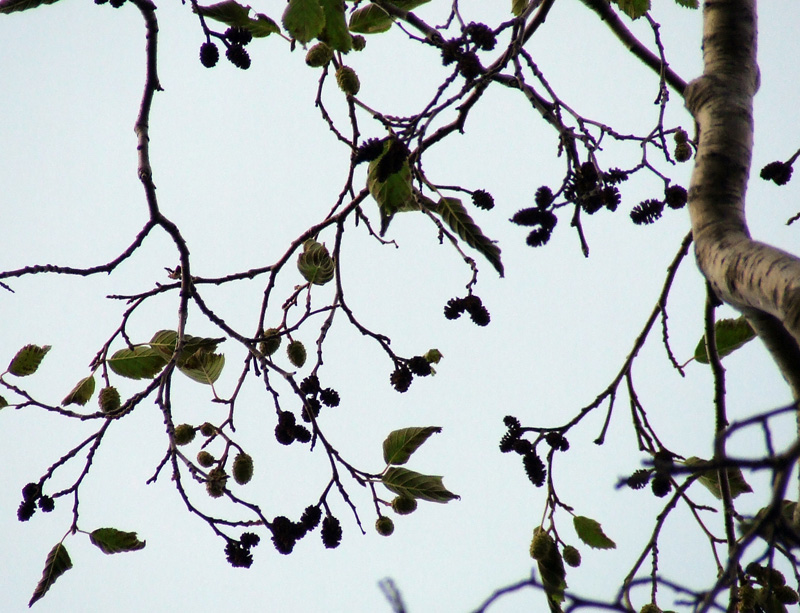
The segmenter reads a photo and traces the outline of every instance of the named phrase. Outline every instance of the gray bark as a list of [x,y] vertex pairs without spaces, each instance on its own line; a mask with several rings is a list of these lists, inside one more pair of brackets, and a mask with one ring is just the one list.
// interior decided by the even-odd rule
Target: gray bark
[[745,219],[745,198],[750,172],[754,130],[753,99],[760,83],[756,56],[757,42],[757,9],[755,0],[707,0],[704,5],[704,30],[703,34],[704,74],[688,85],[685,94],[686,105],[694,117],[698,130],[696,158],[689,191],[689,208],[698,265],[719,298],[744,313],[768,348],[791,388],[795,401],[800,400],[800,258],[751,239]]

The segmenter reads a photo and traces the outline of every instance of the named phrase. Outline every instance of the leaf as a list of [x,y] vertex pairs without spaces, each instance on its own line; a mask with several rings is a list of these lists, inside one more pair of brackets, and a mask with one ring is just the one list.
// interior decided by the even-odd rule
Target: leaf
[[325,15],[321,6],[319,0],[290,0],[290,1],[282,16],[282,20],[284,27],[291,35],[295,39],[302,44],[305,44],[320,34],[325,24]]
[[520,16],[527,7],[528,5],[528,0],[512,0],[512,6],[511,11],[514,16]]
[[400,467],[389,467],[382,477],[382,482],[389,490],[398,495],[410,498],[415,498],[438,503],[445,503],[454,499],[460,499],[460,497],[447,490],[443,485],[441,476],[428,476]]
[[[798,503],[784,499],[781,503],[780,513],[778,517],[772,518],[759,528],[757,535],[773,546],[776,541],[790,550],[800,547],[800,525],[795,523],[796,508]],[[758,511],[754,517],[741,521],[739,527],[742,534],[748,533],[770,513],[772,505],[768,505]]]
[[226,0],[222,2],[207,6],[196,5],[193,10],[198,14],[221,22],[231,26],[244,26],[249,20],[249,7],[245,7],[234,0]]
[[650,0],[613,0],[613,2],[619,6],[620,10],[626,14],[632,19],[636,19],[643,16],[646,12],[650,10]]
[[550,610],[554,612],[561,612],[561,604],[564,600],[564,595],[567,585],[565,580],[566,574],[562,557],[552,537],[539,526],[534,531],[533,541],[531,547],[531,554],[535,555],[544,590],[550,606]]
[[411,170],[406,158],[402,163],[399,170],[388,175],[385,180],[379,180],[380,163],[392,146],[393,139],[388,139],[384,145],[384,150],[382,154],[370,162],[368,171],[367,184],[371,194],[378,204],[381,217],[381,235],[385,234],[388,225],[395,213],[404,211],[419,210],[419,204],[415,197],[411,179]]
[[255,38],[262,38],[274,33],[279,33],[280,29],[277,23],[264,14],[258,13],[255,19],[250,17],[250,7],[241,5],[233,0],[227,0],[223,2],[208,6],[195,5],[194,9],[196,13],[223,23],[248,30]]
[[574,516],[573,522],[577,535],[584,543],[593,548],[598,549],[612,549],[616,548],[616,544],[605,535],[600,524],[596,521],[587,517],[581,516]]
[[15,12],[33,9],[43,5],[55,3],[58,0],[0,0],[0,14],[9,14]]
[[224,355],[211,352],[205,349],[200,349],[182,364],[178,366],[179,370],[192,380],[204,384],[210,385],[217,381],[223,369],[225,362]]
[[384,460],[387,464],[400,465],[405,464],[413,453],[433,434],[441,432],[441,427],[411,427],[393,431],[388,435],[383,444],[383,454]]
[[352,48],[352,38],[349,32],[345,16],[345,4],[340,0],[320,0],[325,19],[325,26],[319,38],[326,43],[332,48],[343,53],[349,52]]
[[479,251],[493,266],[501,277],[505,276],[500,254],[500,248],[483,234],[481,230],[469,215],[459,199],[453,198],[442,198],[437,206],[431,210],[440,215],[447,225],[463,240],[470,246]]
[[685,7],[695,9],[699,8],[699,0],[675,0],[676,4]]
[[[186,334],[184,336],[184,346],[177,360],[178,367],[181,367],[184,363],[200,349],[212,352],[216,350],[218,344],[224,341],[224,338],[209,338],[197,337]],[[172,330],[161,330],[153,335],[149,343],[150,347],[158,352],[167,360],[171,359],[175,349],[177,338],[177,332]]]
[[64,399],[61,404],[65,406],[72,404],[76,404],[83,407],[91,398],[95,390],[95,378],[91,375],[80,380]]
[[136,532],[127,532],[118,530],[114,528],[100,528],[90,532],[90,539],[93,544],[106,554],[112,554],[140,550],[145,547],[146,542],[138,539]]
[[350,31],[360,34],[372,34],[384,32],[390,29],[393,22],[393,18],[381,8],[373,4],[368,4],[367,6],[361,7],[356,10],[350,15],[349,26]]
[[0,409],[7,407],[9,404],[7,400],[2,396],[0,396]]
[[137,346],[132,349],[126,348],[115,352],[107,362],[112,371],[123,377],[131,379],[152,379],[161,371],[168,361],[161,353],[149,347]]
[[65,546],[61,543],[59,543],[52,548],[47,557],[41,578],[35,589],[28,606],[32,606],[35,602],[42,598],[57,579],[64,573],[72,567],[72,563]]
[[40,346],[29,344],[19,350],[10,363],[6,371],[14,376],[21,377],[30,375],[35,373],[44,357],[51,348],[49,345]]
[[[715,323],[715,331],[717,352],[720,359],[736,350],[757,336],[745,316],[741,316],[735,319],[721,319]],[[705,339],[701,338],[695,350],[694,358],[697,362],[708,365],[709,361],[705,343]]]
[[[743,493],[749,493],[753,491],[751,487],[744,479],[741,469],[737,467],[729,467],[726,469],[731,498],[735,498]],[[722,499],[722,493],[717,469],[711,469],[700,474],[698,481],[704,486],[718,499]],[[709,463],[695,456],[686,459],[684,464],[693,468],[700,468],[705,464]]]
[[258,38],[262,38],[274,33],[280,33],[280,28],[276,22],[264,14],[258,13],[255,19],[251,19],[248,24],[243,26],[251,32],[254,37]]

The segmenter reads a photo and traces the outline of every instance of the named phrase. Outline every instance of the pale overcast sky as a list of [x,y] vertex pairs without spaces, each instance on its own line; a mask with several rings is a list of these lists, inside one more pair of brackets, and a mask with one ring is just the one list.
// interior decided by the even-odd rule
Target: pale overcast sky
[[[413,456],[409,468],[439,476],[462,499],[443,505],[423,502],[413,515],[395,518],[395,534],[385,539],[370,529],[376,517],[368,491],[345,481],[368,531],[362,537],[347,505],[336,495],[328,499],[345,532],[339,549],[326,550],[317,532],[303,539],[289,557],[276,553],[265,530],[250,570],[229,567],[221,540],[183,506],[166,474],[154,485],[145,485],[167,448],[162,415],[148,402],[112,428],[81,491],[81,529],[109,526],[137,532],[147,543],[145,550],[106,557],[81,533],[64,540],[74,565],[34,607],[39,611],[390,611],[377,581],[393,577],[412,613],[473,610],[496,589],[526,577],[534,564],[527,553],[532,530],[541,520],[546,492],[529,484],[517,455],[498,452],[505,414],[516,415],[525,425],[558,426],[595,398],[617,373],[658,297],[666,270],[689,226],[686,210],[670,211],[654,226],[633,226],[627,212],[642,199],[659,196],[659,183],[643,179],[624,184],[621,209],[584,219],[592,257],[584,259],[566,210],[545,249],[525,246],[526,230],[507,221],[517,210],[531,205],[538,185],[557,186],[565,169],[553,135],[518,92],[493,87],[473,110],[463,136],[454,136],[425,155],[425,169],[437,182],[491,191],[497,206],[490,212],[469,209],[486,234],[500,242],[507,276],[502,280],[475,252],[481,271],[476,289],[493,317],[486,329],[441,314],[447,299],[464,295],[471,271],[419,213],[398,214],[386,235],[401,247],[383,246],[349,223],[341,262],[346,298],[362,324],[392,337],[394,350],[406,357],[437,348],[445,355],[434,378],[419,379],[401,396],[389,386],[390,359],[337,315],[319,377],[340,392],[342,403],[320,417],[326,435],[350,463],[372,472],[382,471],[381,442],[391,430],[412,425],[444,428]],[[252,67],[245,73],[224,61],[209,71],[196,58],[204,36],[188,4],[161,2],[159,6],[161,92],[156,95],[151,116],[151,155],[160,206],[187,238],[196,275],[216,276],[273,263],[305,228],[326,216],[343,184],[349,157],[314,108],[318,71],[304,66],[304,54],[276,36],[251,43]],[[144,78],[144,28],[132,4],[117,10],[85,0],[62,0],[51,6],[0,17],[0,206],[3,230],[2,270],[33,264],[92,265],[110,260],[127,246],[148,217],[137,173],[134,124]],[[103,296],[147,291],[177,262],[175,249],[158,231],[114,275],[87,278],[39,276],[9,281],[15,293],[0,293],[0,363],[28,342],[54,346],[36,375],[20,382],[38,398],[56,405],[87,371],[86,366],[118,324],[126,305]],[[608,599],[639,554],[663,501],[644,491],[614,490],[616,481],[641,465],[622,390],[605,446],[593,446],[606,412],[600,409],[570,435],[571,451],[559,457],[555,477],[560,497],[580,514],[596,518],[619,547],[602,553],[580,545],[565,514],[558,519],[562,538],[582,549],[583,566],[568,571],[568,585],[579,594]],[[626,133],[647,130],[657,118],[657,81],[581,3],[560,1],[528,47],[553,88],[576,110]],[[96,423],[75,423],[38,411],[0,411],[0,527],[0,586],[7,611],[24,611],[50,548],[62,538],[71,521],[71,503],[60,498],[55,511],[20,524],[15,517],[21,488],[92,432]],[[760,4],[762,90],[756,99],[757,135],[748,216],[754,237],[797,251],[797,227],[784,224],[799,208],[795,182],[781,189],[756,178],[762,164],[791,156],[800,142],[798,124],[790,114],[800,96],[798,79],[787,75],[800,51],[796,31],[800,10],[792,1]],[[265,515],[297,517],[317,500],[330,475],[322,451],[275,444],[272,401],[255,381],[242,392],[237,409],[237,439],[255,458],[255,477],[240,493],[261,506]],[[685,380],[670,367],[657,328],[634,368],[637,390],[665,444],[685,456],[712,454],[712,386],[707,367],[690,363]],[[398,29],[368,38],[366,51],[346,57],[362,79],[360,100],[394,115],[417,111],[448,72],[432,49],[410,44]],[[734,419],[789,402],[790,394],[757,341],[727,359],[730,416]],[[672,516],[660,549],[663,576],[699,587],[714,580],[707,544],[684,508]],[[683,263],[670,298],[670,337],[679,360],[687,361],[702,333],[704,284],[691,257]],[[654,1],[671,66],[688,81],[700,74],[701,13]],[[205,300],[238,330],[254,331],[266,277],[229,287],[202,289]],[[211,402],[209,390],[177,374],[173,390],[175,423],[220,421],[225,407]],[[175,294],[155,299],[128,327],[135,343],[177,323]],[[464,18],[494,24],[509,17],[508,3],[461,2]],[[544,611],[544,595],[529,590],[500,600],[492,612]],[[245,353],[230,339],[220,346],[228,361],[218,389],[231,394]],[[609,144],[599,159],[607,167],[632,165],[640,152]],[[195,308],[186,327],[191,335],[222,336]],[[691,129],[691,121],[674,94],[665,124]],[[441,23],[450,3],[437,0],[416,11],[431,23]],[[331,80],[325,91],[335,120],[346,121],[343,99]],[[203,510],[220,514],[229,506],[193,491]],[[285,3],[260,0],[253,8],[278,19]],[[364,138],[386,134],[365,116],[360,119]],[[302,281],[288,270],[276,302]],[[668,172],[685,187],[692,167],[686,164]],[[57,486],[68,487],[80,467],[68,467]],[[755,511],[765,499],[752,494],[740,510]],[[123,398],[141,388],[137,382],[120,381]],[[377,208],[370,199],[363,208],[377,227]],[[653,46],[647,27],[635,24],[645,43]],[[712,504],[712,496],[700,490],[697,501]],[[366,166],[359,166],[356,185],[365,181]],[[313,345],[312,329],[297,336]],[[735,441],[744,453],[752,441]]]

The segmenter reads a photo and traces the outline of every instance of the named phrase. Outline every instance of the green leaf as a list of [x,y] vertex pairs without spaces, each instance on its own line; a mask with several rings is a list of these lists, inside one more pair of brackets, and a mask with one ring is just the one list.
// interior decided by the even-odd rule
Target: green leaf
[[620,10],[626,14],[632,19],[636,19],[643,16],[646,12],[650,10],[650,0],[613,0],[613,2],[619,6]]
[[225,362],[224,355],[211,352],[205,349],[200,349],[182,364],[178,366],[179,370],[192,380],[203,384],[212,385],[219,377],[223,369]]
[[685,7],[695,9],[699,8],[699,0],[675,0],[676,4]]
[[234,0],[226,0],[222,2],[207,6],[196,5],[194,11],[198,14],[221,22],[231,26],[237,26],[242,27],[250,21],[249,14],[250,8],[242,5]]
[[460,499],[460,496],[456,495],[449,491],[443,486],[442,477],[425,475],[400,467],[389,467],[382,477],[382,482],[389,490],[398,495],[410,498],[415,498],[438,503],[445,503],[454,499]]
[[526,0],[512,0],[512,6],[511,11],[514,16],[520,16],[527,7],[529,2]]
[[280,28],[276,22],[264,14],[258,13],[255,19],[251,19],[244,27],[250,31],[255,38],[262,38],[274,33],[280,33]]
[[[735,319],[721,319],[715,323],[715,331],[717,352],[720,359],[736,350],[757,336],[745,316],[741,316]],[[695,350],[694,358],[697,362],[705,364],[709,363],[708,355],[706,350],[705,339],[701,338]]]
[[18,377],[28,376],[35,373],[44,357],[51,348],[49,345],[40,346],[29,344],[19,350],[10,363],[6,372]]
[[501,277],[505,275],[500,253],[500,248],[492,241],[485,236],[463,206],[460,199],[454,198],[442,198],[437,206],[431,210],[440,215],[447,225],[463,240],[470,246],[480,252],[493,266]]
[[441,432],[441,427],[411,427],[393,431],[388,435],[383,444],[383,454],[384,460],[387,464],[400,465],[405,464],[413,453],[433,434]]
[[395,213],[404,211],[419,210],[419,204],[415,196],[411,178],[411,170],[407,160],[403,162],[399,170],[389,175],[384,181],[379,180],[379,163],[387,153],[392,145],[393,139],[389,138],[384,144],[384,152],[369,164],[367,182],[370,193],[378,204],[381,217],[381,235],[385,234],[386,229]]
[[64,573],[72,567],[72,563],[68,553],[63,543],[59,543],[52,548],[47,557],[41,578],[35,589],[28,606],[32,606],[35,602],[42,598],[57,579]]
[[[726,469],[728,482],[732,499],[743,493],[749,493],[753,491],[751,487],[744,479],[741,469],[737,467],[730,467]],[[698,481],[703,485],[718,499],[722,499],[722,493],[717,469],[711,469],[700,474]],[[686,459],[684,463],[688,466],[694,468],[700,468],[709,462],[693,456]]]
[[587,517],[581,516],[574,516],[573,522],[577,535],[584,543],[593,548],[598,549],[612,549],[616,548],[616,544],[605,535],[600,524],[596,521]]
[[[209,338],[197,337],[186,334],[184,336],[184,346],[177,360],[178,367],[180,367],[200,349],[212,352],[216,350],[218,344],[224,341],[224,338]],[[162,355],[167,361],[172,358],[175,349],[177,338],[177,332],[172,330],[162,330],[155,333],[149,343],[150,347]]]
[[320,34],[325,24],[325,16],[319,0],[290,0],[288,5],[283,14],[282,20],[284,27],[291,35],[295,39],[302,44],[305,44]]
[[[790,550],[797,548],[800,541],[800,525],[795,523],[795,513],[798,502],[783,500],[781,504],[781,512],[779,516],[768,521],[758,529],[757,535],[772,545],[776,541]],[[738,527],[743,534],[747,533],[763,520],[771,511],[771,504],[758,511],[753,518],[743,520]]]
[[0,396],[0,409],[7,407],[9,404],[7,400],[2,396]]
[[562,557],[552,537],[540,527],[537,527],[534,532],[533,540],[531,546],[531,555],[536,559],[543,587],[552,612],[561,612],[561,604],[564,600],[564,596],[567,585],[565,580],[566,574]]
[[0,14],[9,14],[15,12],[33,9],[43,5],[55,3],[58,0],[0,0]]
[[335,263],[324,244],[319,243],[313,239],[307,239],[304,244],[304,250],[298,257],[297,266],[299,271],[308,282],[318,285],[324,285],[333,279],[335,272]]
[[156,350],[146,346],[137,346],[132,349],[126,348],[115,352],[107,362],[112,371],[123,377],[131,379],[152,379],[160,372],[169,360]]
[[356,10],[350,15],[349,26],[350,31],[360,34],[372,34],[384,32],[390,29],[393,22],[393,18],[381,8],[373,4],[369,4]]
[[201,15],[228,25],[242,28],[248,30],[254,37],[262,38],[274,33],[280,33],[280,28],[272,19],[261,13],[257,14],[255,19],[250,17],[250,7],[241,5],[233,0],[228,0],[209,6],[194,6],[195,12]]
[[83,407],[91,398],[95,390],[95,380],[92,374],[88,377],[81,379],[64,399],[61,404],[65,406],[72,404],[76,404]]
[[90,532],[90,539],[93,544],[106,554],[112,554],[140,550],[145,547],[146,542],[138,539],[136,532],[127,532],[118,530],[114,528],[100,528]]
[[352,48],[352,38],[348,28],[345,16],[345,4],[340,0],[320,0],[325,19],[325,25],[319,39],[325,42],[332,48],[343,53],[349,52]]

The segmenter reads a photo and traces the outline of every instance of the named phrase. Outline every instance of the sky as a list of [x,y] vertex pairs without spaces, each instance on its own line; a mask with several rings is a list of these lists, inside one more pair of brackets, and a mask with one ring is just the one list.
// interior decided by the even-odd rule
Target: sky
[[[517,210],[530,206],[539,185],[557,186],[564,173],[555,138],[519,93],[493,87],[471,113],[465,130],[426,153],[425,170],[438,182],[492,192],[496,209],[470,212],[487,235],[499,241],[507,275],[502,279],[483,261],[476,291],[492,315],[489,327],[442,317],[446,300],[463,295],[471,273],[425,218],[412,212],[396,216],[386,236],[400,247],[382,245],[350,223],[341,262],[346,299],[363,325],[391,336],[394,350],[408,357],[437,347],[444,356],[435,376],[418,380],[402,395],[388,385],[392,365],[380,349],[337,316],[326,345],[320,379],[340,392],[341,405],[322,414],[324,433],[348,461],[365,470],[382,471],[381,442],[391,430],[411,426],[443,427],[412,457],[409,468],[438,476],[462,499],[443,505],[423,502],[414,514],[395,519],[395,533],[387,539],[370,530],[375,517],[368,491],[345,481],[368,530],[362,535],[342,498],[329,497],[345,533],[338,549],[326,550],[314,532],[287,557],[275,552],[265,531],[250,570],[229,567],[221,540],[185,508],[166,475],[146,485],[167,448],[161,413],[147,402],[111,430],[81,491],[81,530],[110,526],[137,532],[148,544],[142,551],[105,556],[81,533],[64,540],[74,565],[34,607],[40,611],[390,611],[377,583],[387,576],[396,581],[410,612],[474,610],[496,589],[525,578],[533,567],[527,548],[544,509],[545,492],[529,484],[518,457],[498,452],[504,415],[516,415],[525,425],[558,426],[595,398],[616,375],[658,297],[667,268],[689,226],[687,211],[669,211],[653,226],[634,226],[626,215],[635,204],[660,192],[656,181],[641,179],[626,183],[617,213],[599,213],[584,222],[592,255],[585,259],[565,211],[548,246],[536,250],[525,246],[525,230],[507,221]],[[155,97],[150,124],[151,156],[160,207],[184,232],[197,276],[217,276],[273,263],[304,229],[322,219],[334,202],[347,172],[348,152],[330,133],[314,105],[319,71],[304,65],[304,53],[275,36],[251,43],[252,68],[242,72],[223,60],[209,71],[196,58],[203,34],[188,5],[160,3],[159,74],[164,90]],[[41,262],[83,267],[109,261],[128,245],[148,216],[136,169],[135,121],[144,77],[144,28],[136,8],[97,6],[87,0],[62,1],[0,18],[0,208],[3,218],[2,270]],[[28,343],[53,345],[38,373],[22,382],[37,397],[56,405],[87,371],[87,364],[119,323],[125,305],[104,296],[147,291],[177,262],[167,236],[157,233],[112,275],[83,278],[42,275],[13,280],[0,297],[0,363]],[[618,549],[595,552],[580,544],[563,513],[557,521],[563,538],[583,551],[583,565],[567,574],[570,588],[583,595],[609,599],[641,550],[663,503],[646,491],[615,490],[617,479],[642,466],[622,393],[604,446],[593,445],[606,412],[596,410],[570,437],[571,450],[558,458],[555,475],[559,495],[579,513],[600,521]],[[579,112],[630,134],[654,124],[657,82],[580,3],[560,1],[527,47],[559,96]],[[73,423],[37,410],[0,410],[0,527],[0,587],[10,611],[25,610],[49,550],[63,537],[71,521],[71,505],[61,498],[54,512],[20,524],[15,517],[21,489],[93,430],[94,423]],[[799,80],[785,75],[800,46],[791,26],[800,16],[796,3],[760,3],[761,90],[756,99],[756,139],[747,218],[754,237],[796,251],[796,227],[784,223],[799,210],[795,183],[780,189],[757,178],[760,166],[795,153],[800,139],[789,105],[800,99]],[[272,515],[296,517],[317,499],[329,476],[324,454],[275,444],[272,402],[254,380],[244,388],[237,410],[237,441],[254,456],[255,477],[241,492]],[[657,329],[634,366],[636,389],[662,439],[678,453],[709,457],[713,433],[712,388],[708,368],[691,363],[684,379],[670,367]],[[360,100],[393,115],[414,112],[448,73],[431,49],[411,44],[397,28],[368,39],[366,51],[347,57],[362,81]],[[790,393],[757,340],[727,358],[729,415],[736,420],[790,402]],[[714,577],[705,542],[684,509],[671,516],[661,548],[661,570],[668,578],[707,585]],[[685,259],[669,297],[670,339],[679,361],[689,360],[701,335],[705,288],[694,261]],[[658,0],[654,7],[671,66],[688,81],[701,73],[701,14]],[[251,333],[257,320],[265,277],[233,286],[203,289],[205,301],[238,329]],[[224,408],[212,402],[208,389],[178,375],[172,392],[176,424],[219,420]],[[129,333],[141,341],[177,322],[175,294],[155,299],[130,322]],[[461,2],[465,19],[494,24],[509,17],[507,3]],[[217,386],[225,396],[234,388],[245,352],[230,339],[220,346],[228,364]],[[546,610],[543,595],[529,590],[504,597],[490,611]],[[609,144],[599,158],[607,167],[629,165],[640,153]],[[747,477],[758,491],[740,503],[743,513],[763,507],[764,476]],[[329,81],[325,95],[335,121],[347,121],[342,96]],[[415,11],[430,23],[441,23],[450,4],[437,0]],[[195,309],[186,330],[195,336],[221,336]],[[674,95],[665,123],[691,129],[690,118]],[[192,491],[201,508],[221,514],[227,507],[196,488]],[[284,3],[260,1],[252,8],[278,18]],[[288,269],[276,295],[284,297],[301,278]],[[382,127],[363,116],[363,137],[383,137]],[[760,450],[756,437],[733,441],[734,451]],[[691,164],[669,170],[675,181],[687,186]],[[65,488],[81,468],[68,466],[58,483]],[[123,398],[139,389],[136,382],[120,381]],[[377,206],[367,200],[364,211],[377,226]],[[638,22],[633,29],[651,46],[649,29]],[[714,499],[701,489],[696,500],[709,505]],[[311,346],[314,329],[297,336]],[[367,178],[361,165],[355,185]]]

